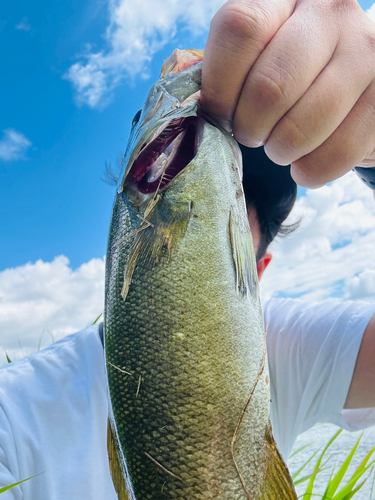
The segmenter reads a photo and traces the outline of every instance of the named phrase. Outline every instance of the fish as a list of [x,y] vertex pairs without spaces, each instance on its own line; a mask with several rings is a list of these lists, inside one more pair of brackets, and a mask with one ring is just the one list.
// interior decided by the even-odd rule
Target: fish
[[108,435],[108,453],[113,482],[120,500],[170,499],[263,500],[288,500],[297,498],[289,472],[273,438],[269,415],[270,395],[266,348],[266,336],[260,300],[255,256],[241,181],[242,161],[238,145],[231,135],[203,113],[199,106],[203,51],[189,49],[182,51],[176,50],[163,66],[160,80],[152,85],[143,108],[135,115],[118,182],[110,226],[106,264],[104,331],[105,356],[110,400]]

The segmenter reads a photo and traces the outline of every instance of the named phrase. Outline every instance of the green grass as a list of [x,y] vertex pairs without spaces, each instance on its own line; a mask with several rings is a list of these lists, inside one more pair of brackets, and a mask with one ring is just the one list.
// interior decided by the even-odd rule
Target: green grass
[[[303,463],[299,467],[292,475],[293,481],[296,486],[306,482],[307,486],[305,492],[300,496],[300,500],[311,500],[315,498],[323,500],[349,500],[353,498],[355,500],[355,496],[372,474],[373,476],[371,495],[369,500],[372,500],[375,487],[375,478],[373,472],[374,457],[375,447],[371,448],[357,468],[348,475],[348,469],[357,451],[358,446],[362,438],[363,432],[353,447],[343,459],[341,464],[338,468],[332,467],[331,475],[323,495],[316,493],[316,485],[315,481],[317,477],[322,471],[328,469],[327,464],[330,458],[326,459],[327,453],[331,446],[341,434],[342,430],[338,430],[332,437],[322,450],[318,449]],[[22,483],[31,479],[37,476],[33,476],[0,489],[0,494]],[[293,453],[290,458],[294,457],[310,446],[312,443],[300,448]],[[314,464],[313,470],[310,474],[302,475],[307,466],[312,463]],[[313,461],[316,456],[315,464]]]
[[9,490],[21,484],[22,483],[27,481],[38,476],[43,473],[40,473],[35,475],[20,481],[7,486],[3,487],[0,488],[0,494],[4,493]]
[[[363,432],[353,447],[343,459],[337,470],[336,467],[332,467],[331,475],[326,487],[323,495],[316,493],[316,479],[320,472],[327,469],[327,464],[329,459],[324,462],[327,456],[327,452],[336,439],[337,439],[343,430],[338,430],[325,446],[322,451],[318,450],[314,452],[306,462],[302,464],[292,476],[294,482],[296,486],[307,481],[307,486],[305,491],[300,497],[301,500],[312,500],[313,498],[318,498],[322,500],[349,500],[355,497],[356,493],[361,489],[373,471],[374,458],[375,446],[367,453],[360,464],[354,471],[348,474],[349,467],[353,460],[360,442],[363,436]],[[317,458],[312,472],[306,476],[300,477],[306,466],[313,461],[316,456]],[[292,456],[298,455],[302,450],[307,448],[309,444],[295,451]],[[374,489],[374,482],[373,480],[372,493]]]

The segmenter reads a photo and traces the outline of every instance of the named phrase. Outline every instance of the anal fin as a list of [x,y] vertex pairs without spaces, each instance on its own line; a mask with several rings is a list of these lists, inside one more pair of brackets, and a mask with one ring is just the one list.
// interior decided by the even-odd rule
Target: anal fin
[[264,481],[264,487],[263,494],[260,496],[261,500],[297,500],[297,495],[295,491],[293,481],[286,465],[281,455],[273,438],[271,424],[268,423],[265,436],[266,446],[265,452],[267,456],[267,466]]
[[118,500],[130,500],[126,490],[126,483],[124,477],[123,470],[120,459],[116,436],[114,431],[111,426],[110,419],[108,419],[107,436],[107,446],[109,461],[109,465],[113,483],[118,496]]

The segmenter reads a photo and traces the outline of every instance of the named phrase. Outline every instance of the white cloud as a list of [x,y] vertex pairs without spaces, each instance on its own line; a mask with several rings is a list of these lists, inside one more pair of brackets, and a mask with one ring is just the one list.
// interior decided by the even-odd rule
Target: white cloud
[[[11,359],[37,350],[38,344],[43,334],[43,342],[50,341],[47,331],[57,340],[68,334],[84,328],[102,312],[104,304],[104,259],[93,259],[73,271],[69,265],[69,260],[64,256],[58,256],[51,262],[38,261],[0,272],[0,317],[1,347],[9,352]],[[5,355],[0,354],[0,364],[5,362]]]
[[366,269],[358,275],[347,279],[345,283],[345,298],[358,299],[370,300],[374,301],[375,289],[375,266],[371,269]]
[[20,23],[15,26],[16,31],[17,30],[28,31],[31,29],[31,26],[28,22],[28,18],[27,17],[23,17]]
[[370,8],[366,10],[366,12],[375,23],[375,2]]
[[3,131],[4,136],[0,141],[0,160],[7,161],[18,160],[23,158],[27,150],[32,144],[22,133],[18,132],[14,129],[8,128]]
[[[303,216],[300,229],[288,237],[276,241],[270,246],[275,256],[261,283],[263,297],[278,296],[298,296],[304,299],[321,300],[334,296],[343,299],[358,300],[375,300],[375,203],[371,192],[352,172],[344,177],[318,190],[310,191],[299,199],[289,219],[290,223]],[[61,255],[50,262],[39,261],[0,272],[0,316],[1,346],[9,352],[11,359],[36,351],[40,338],[44,332],[43,343],[50,342],[48,331],[57,339],[82,328],[95,319],[102,310],[104,301],[104,259],[93,259],[74,270],[69,266],[69,260]],[[6,361],[0,350],[0,364]]]
[[[105,106],[111,98],[111,92],[126,78],[132,78],[137,75],[148,77],[147,65],[152,59],[155,53],[161,50],[168,42],[175,41],[177,46],[180,35],[192,37],[204,34],[208,31],[209,24],[212,17],[225,0],[191,0],[185,3],[178,0],[135,0],[131,2],[127,0],[106,0],[108,3],[109,23],[104,36],[104,49],[95,51],[89,45],[77,62],[72,65],[64,75],[64,78],[70,81],[76,93],[76,100],[79,105],[85,104],[93,108]],[[375,22],[375,3],[366,11]]]
[[349,299],[365,298],[369,300],[375,300],[375,284],[373,278],[375,271],[375,205],[372,193],[358,178],[355,173],[351,172],[340,179],[320,189],[308,192],[298,200],[289,220],[291,222],[302,216],[301,227],[293,234],[283,240],[277,239],[270,248],[274,255],[274,260],[262,281],[262,290],[264,297],[277,296],[300,296],[305,299],[322,300],[332,296]]
[[191,37],[205,32],[214,13],[223,4],[225,0],[191,0],[185,3],[178,0],[136,0],[132,2],[125,0],[108,0],[108,4],[110,21],[104,36],[106,46],[103,50],[95,52],[90,47],[78,62],[72,65],[64,76],[73,84],[79,104],[86,104],[92,107],[102,106],[110,97],[110,93],[124,78],[138,75],[147,76],[147,64],[151,61],[154,54],[159,51],[170,41],[177,38],[180,33],[188,33]]

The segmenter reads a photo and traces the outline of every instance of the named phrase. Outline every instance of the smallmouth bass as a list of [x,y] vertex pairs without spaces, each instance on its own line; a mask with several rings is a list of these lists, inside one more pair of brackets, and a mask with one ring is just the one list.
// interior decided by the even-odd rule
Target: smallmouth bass
[[115,199],[109,235],[106,270],[105,351],[111,404],[108,447],[112,476],[120,500],[170,499],[271,500],[296,499],[292,481],[273,440],[269,417],[269,380],[265,348],[265,332],[259,297],[255,257],[240,176],[241,156],[238,146],[232,137],[199,112],[199,93],[201,82],[202,51],[175,51],[163,66],[162,78],[152,86],[143,109],[135,116]]

